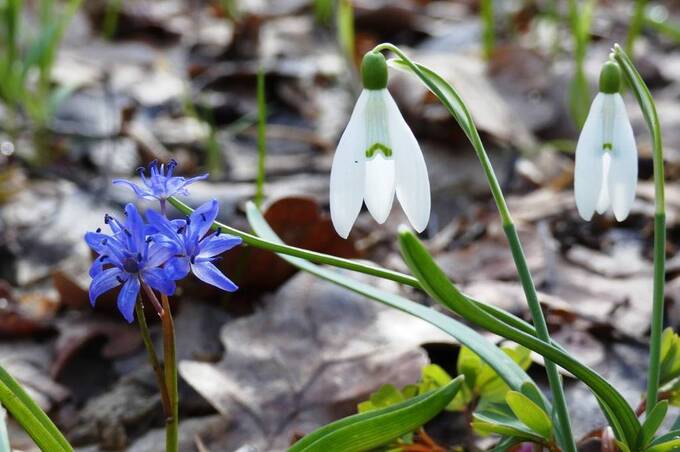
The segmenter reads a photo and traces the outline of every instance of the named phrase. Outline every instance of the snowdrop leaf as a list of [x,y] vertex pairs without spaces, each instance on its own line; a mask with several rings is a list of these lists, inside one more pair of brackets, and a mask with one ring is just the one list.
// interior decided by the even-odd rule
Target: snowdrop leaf
[[350,452],[368,451],[414,430],[421,426],[443,410],[453,398],[463,383],[463,377],[458,377],[442,388],[384,408],[370,411],[345,418],[327,425],[304,437],[290,448],[288,452],[309,452],[321,450],[327,451]]
[[[511,388],[519,390],[525,382],[532,382],[531,378],[505,353],[471,328],[452,318],[435,310],[411,301],[400,296],[382,291],[373,286],[361,283],[338,272],[320,267],[304,259],[282,254],[278,254],[284,259],[293,265],[307,272],[384,304],[422,319],[452,336],[475,352],[496,371]],[[261,213],[253,203],[248,203],[246,210],[248,219],[255,232],[263,238],[276,243],[281,243],[278,237],[264,219]]]
[[628,444],[634,444],[641,427],[636,415],[626,400],[613,386],[598,374],[559,348],[544,342],[499,320],[481,309],[461,293],[451,282],[416,236],[404,227],[400,232],[400,248],[407,264],[428,294],[445,307],[487,330],[518,343],[540,354],[569,371],[590,387],[601,402],[612,425],[616,427],[617,436]]

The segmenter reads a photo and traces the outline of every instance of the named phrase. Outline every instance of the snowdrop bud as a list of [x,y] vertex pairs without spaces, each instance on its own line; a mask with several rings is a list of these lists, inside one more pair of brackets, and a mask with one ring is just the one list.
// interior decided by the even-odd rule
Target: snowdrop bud
[[621,81],[621,69],[615,61],[608,61],[603,65],[600,76],[599,92],[593,102],[576,147],[576,158],[574,178],[574,188],[576,204],[580,216],[587,221],[591,219],[595,211],[602,214],[611,208],[617,220],[622,221],[626,219],[634,201],[638,170],[637,151],[632,129],[623,100],[619,92]]
[[614,94],[620,92],[621,80],[621,71],[619,65],[615,62],[610,60],[603,65],[601,70],[599,82],[599,91],[606,94]]
[[367,52],[362,61],[361,68],[362,80],[364,88],[370,90],[379,90],[387,88],[388,76],[388,70],[386,61],[382,53],[376,52]]

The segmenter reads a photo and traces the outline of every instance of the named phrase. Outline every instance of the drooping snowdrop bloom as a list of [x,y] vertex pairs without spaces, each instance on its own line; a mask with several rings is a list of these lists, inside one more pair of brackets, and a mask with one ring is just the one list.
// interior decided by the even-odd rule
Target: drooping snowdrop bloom
[[364,89],[358,99],[347,126],[340,139],[332,164],[330,184],[330,204],[332,221],[337,232],[343,239],[347,237],[364,203],[377,223],[383,223],[389,215],[395,194],[413,227],[420,233],[424,230],[429,220],[431,203],[427,169],[420,147],[387,89],[388,72],[384,56],[377,52],[369,52],[364,57],[361,69]]
[[601,214],[611,208],[617,220],[622,221],[627,217],[635,197],[638,170],[637,151],[633,132],[622,97],[619,93],[621,73],[617,63],[610,61],[603,65],[600,77],[599,91],[593,102],[577,144],[574,180],[575,201],[580,216],[587,221],[591,219],[595,211]]

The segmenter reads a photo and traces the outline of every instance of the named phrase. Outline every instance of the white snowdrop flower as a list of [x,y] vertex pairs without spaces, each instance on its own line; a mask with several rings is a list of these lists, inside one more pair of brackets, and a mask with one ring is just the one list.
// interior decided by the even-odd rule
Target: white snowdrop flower
[[617,220],[622,221],[626,219],[635,198],[638,169],[637,150],[633,132],[619,89],[621,81],[621,72],[617,63],[610,61],[603,65],[600,76],[599,92],[594,99],[577,144],[574,180],[575,201],[580,216],[587,221],[591,219],[595,211],[601,214],[611,208]]
[[379,223],[384,223],[390,212],[395,194],[414,229],[422,233],[429,220],[431,204],[429,181],[426,165],[419,145],[387,89],[387,66],[384,56],[378,52],[369,52],[364,57],[361,68],[364,89],[358,99],[347,126],[340,139],[332,164],[330,183],[330,205],[333,224],[340,237],[347,238],[364,202],[374,219]]

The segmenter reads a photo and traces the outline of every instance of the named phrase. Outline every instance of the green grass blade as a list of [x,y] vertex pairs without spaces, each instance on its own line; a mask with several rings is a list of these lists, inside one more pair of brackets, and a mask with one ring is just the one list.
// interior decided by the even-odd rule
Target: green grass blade
[[338,0],[337,23],[337,31],[339,44],[348,61],[354,62],[355,46],[354,10],[351,0]]
[[264,196],[265,169],[266,151],[266,124],[267,114],[265,88],[265,75],[264,70],[261,66],[257,74],[257,98],[258,114],[257,137],[258,159],[258,167],[256,183],[255,203],[258,208],[261,206]]
[[304,437],[290,448],[288,452],[356,452],[367,451],[396,439],[405,434],[415,430],[430,420],[445,408],[455,396],[462,384],[464,378],[460,376],[443,387],[391,406],[351,416],[329,424]]

